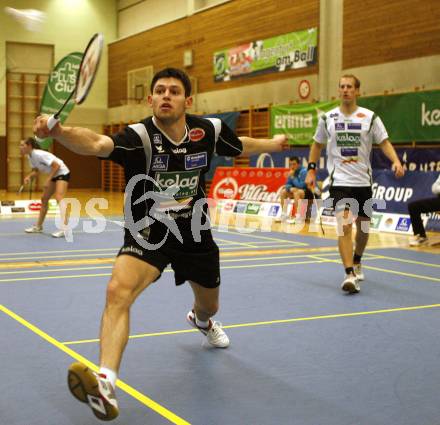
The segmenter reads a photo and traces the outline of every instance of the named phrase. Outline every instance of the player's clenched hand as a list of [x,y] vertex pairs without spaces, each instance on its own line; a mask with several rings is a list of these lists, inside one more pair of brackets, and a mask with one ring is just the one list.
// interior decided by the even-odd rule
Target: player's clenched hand
[[48,129],[47,124],[48,120],[50,116],[48,115],[40,115],[35,119],[33,129],[35,136],[42,139],[47,137],[54,136],[57,131],[59,128],[59,124],[55,125],[55,127],[50,130]]

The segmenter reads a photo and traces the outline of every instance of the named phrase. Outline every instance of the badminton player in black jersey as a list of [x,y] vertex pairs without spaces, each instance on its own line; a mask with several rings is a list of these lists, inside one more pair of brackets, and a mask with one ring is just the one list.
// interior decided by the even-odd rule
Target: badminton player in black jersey
[[100,333],[100,371],[96,374],[80,363],[74,363],[69,369],[69,387],[73,395],[81,401],[88,403],[98,418],[109,420],[119,415],[114,390],[122,355],[128,340],[130,307],[141,292],[158,279],[166,266],[170,264],[174,271],[176,286],[188,281],[194,293],[194,304],[186,316],[189,324],[203,333],[212,347],[227,348],[230,341],[219,323],[212,319],[219,307],[219,287],[220,283],[219,250],[213,239],[209,225],[204,180],[204,175],[209,169],[212,155],[236,156],[281,151],[286,145],[286,138],[282,135],[269,139],[238,138],[224,122],[215,118],[203,118],[185,113],[192,104],[190,79],[182,70],[167,68],[155,74],[151,84],[151,95],[147,98],[154,115],[111,136],[102,135],[85,128],[63,126],[58,123],[51,131],[47,129],[47,116],[40,116],[35,120],[34,131],[38,137],[52,137],[74,152],[85,155],[93,155],[116,162],[124,168],[126,183],[125,227],[124,244],[118,254],[108,286]]

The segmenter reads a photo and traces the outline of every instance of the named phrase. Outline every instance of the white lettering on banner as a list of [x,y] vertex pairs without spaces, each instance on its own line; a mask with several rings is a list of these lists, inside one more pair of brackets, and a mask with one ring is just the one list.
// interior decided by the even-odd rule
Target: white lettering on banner
[[428,126],[436,126],[440,125],[440,109],[435,109],[431,110],[427,109],[426,108],[424,101],[421,106],[421,125],[423,126],[427,125]]
[[379,199],[383,199],[387,201],[403,202],[407,202],[407,200],[411,198],[413,194],[413,188],[398,187],[394,187],[390,186],[390,187],[381,186],[374,182],[372,186],[373,193],[373,197]]
[[282,186],[275,192],[269,192],[267,186],[263,184],[258,185],[250,184],[246,184],[239,187],[240,200],[241,199],[248,201],[276,202],[279,200],[280,196],[283,186]]
[[283,129],[288,128],[290,129],[295,128],[313,128],[313,114],[297,114],[293,115],[289,114],[286,115],[276,115],[274,124],[275,128],[279,129]]
[[[272,156],[268,153],[263,153],[259,155],[257,159],[256,166],[258,168],[273,168],[275,167],[274,162]],[[269,165],[265,165],[264,163],[266,158],[268,158],[269,162]]]

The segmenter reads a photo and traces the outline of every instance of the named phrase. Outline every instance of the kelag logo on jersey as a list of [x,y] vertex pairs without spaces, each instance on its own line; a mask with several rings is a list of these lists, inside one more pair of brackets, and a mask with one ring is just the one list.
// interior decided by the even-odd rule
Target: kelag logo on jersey
[[175,199],[181,199],[195,196],[197,193],[197,189],[199,181],[199,171],[195,170],[193,171],[169,172],[159,172],[155,173],[155,180],[158,185],[153,188],[155,192],[165,191],[168,187],[176,186],[180,189],[178,191],[174,196]]
[[168,168],[169,154],[164,154],[166,155],[154,155],[153,158],[152,165],[151,167],[152,171],[166,171]]
[[341,147],[342,146],[360,146],[361,141],[361,137],[359,133],[337,133],[336,136],[336,140],[337,146]]
[[207,152],[202,152],[200,153],[185,155],[185,168],[186,170],[190,170],[195,168],[199,168],[207,166]]

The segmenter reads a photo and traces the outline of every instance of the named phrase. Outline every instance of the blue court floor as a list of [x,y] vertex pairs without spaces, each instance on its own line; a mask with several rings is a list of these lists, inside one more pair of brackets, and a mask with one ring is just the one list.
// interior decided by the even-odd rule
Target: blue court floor
[[[440,425],[440,271],[439,250],[429,252],[392,247],[368,248],[363,259],[366,278],[358,295],[348,296],[339,289],[343,275],[335,240],[309,235],[271,232],[244,234],[234,230],[222,233],[215,229],[214,234],[221,251],[222,277],[220,310],[218,316],[231,340],[230,348],[223,350],[208,347],[199,332],[187,326],[185,317],[192,304],[192,292],[187,284],[176,288],[170,269],[140,296],[132,308],[130,340],[123,359],[117,393],[121,411],[114,424],[135,425],[183,424],[208,425]],[[50,219],[45,234],[24,234],[23,229],[31,220],[0,220],[0,358],[1,370],[0,425],[87,425],[98,423],[88,407],[71,398],[66,383],[68,365],[77,360],[94,367],[98,362],[98,335],[106,288],[114,257],[122,242],[122,230],[110,222],[103,233],[95,234],[75,231],[73,242],[50,237]]]

